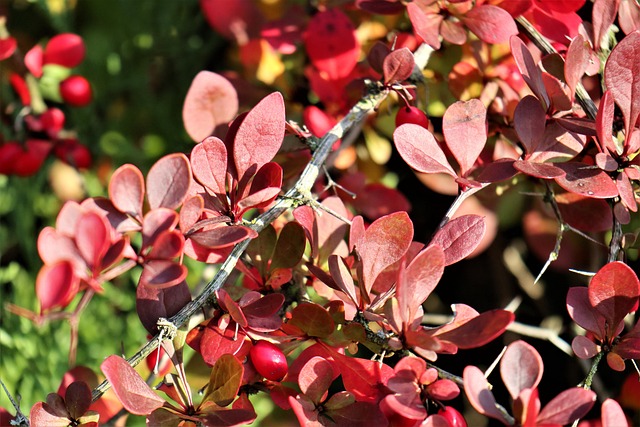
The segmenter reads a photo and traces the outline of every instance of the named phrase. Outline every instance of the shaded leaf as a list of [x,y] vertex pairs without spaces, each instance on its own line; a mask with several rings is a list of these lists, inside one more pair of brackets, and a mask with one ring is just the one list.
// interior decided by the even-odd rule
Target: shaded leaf
[[582,35],[578,34],[571,42],[567,51],[566,55],[564,72],[566,82],[570,90],[570,98],[573,100],[577,85],[579,84],[591,58],[589,45]]
[[212,134],[216,126],[229,123],[236,115],[238,111],[238,96],[234,87],[227,79],[220,75],[209,71],[200,71],[193,80],[186,95],[182,111],[182,117],[186,131],[194,141],[199,142]]
[[536,96],[543,104],[543,110],[547,110],[551,104],[545,88],[542,78],[542,74],[540,70],[537,66],[530,51],[521,39],[517,36],[512,36],[510,39],[510,45],[512,54],[518,68],[524,80]]
[[281,231],[276,244],[270,268],[272,271],[279,268],[292,268],[298,264],[304,253],[306,241],[305,232],[301,225],[295,222],[290,222],[285,225]]
[[171,287],[181,282],[186,278],[188,271],[185,266],[170,260],[149,260],[144,262],[144,268],[139,280],[139,286],[149,286],[159,288],[159,289]]
[[589,197],[604,199],[618,196],[618,190],[616,184],[606,172],[596,167],[590,167],[582,163],[574,162],[568,162],[566,163],[558,163],[556,166],[565,171],[565,175],[554,178],[557,183],[567,191]]
[[535,152],[542,138],[546,122],[546,114],[538,99],[531,95],[527,95],[519,101],[514,113],[514,126],[519,138],[523,145],[527,154]]
[[445,263],[445,254],[440,246],[432,244],[418,254],[407,267],[397,283],[396,296],[398,300],[400,313],[407,316],[405,320],[407,324],[412,323],[415,318],[418,309],[436,287],[444,271]]
[[116,395],[127,411],[137,415],[146,415],[163,406],[164,400],[158,396],[131,366],[121,357],[113,355],[107,358],[101,365],[101,369],[110,383]]
[[452,219],[439,230],[433,238],[431,243],[439,246],[444,250],[445,260],[445,266],[450,265],[461,260],[473,252],[480,243],[485,232],[486,226],[483,218],[478,215],[464,215],[457,218]]
[[92,402],[91,389],[87,383],[83,381],[75,381],[68,386],[65,393],[65,405],[72,419],[78,419],[87,412]]
[[333,368],[331,363],[322,357],[316,356],[310,359],[302,368],[298,376],[298,382],[301,392],[315,404],[319,404],[328,390],[333,380]]
[[242,365],[232,354],[223,354],[216,362],[213,367],[211,373],[210,380],[204,395],[203,401],[210,400],[222,407],[228,406],[235,399],[241,384],[244,369]]
[[563,176],[565,171],[550,163],[541,163],[524,160],[516,160],[513,164],[514,168],[525,174],[536,178],[545,179],[551,179]]
[[497,407],[497,403],[492,393],[489,388],[489,385],[482,371],[478,368],[474,366],[467,366],[463,372],[464,389],[469,401],[478,412],[486,416],[497,419],[507,425],[511,424]]
[[154,335],[158,333],[157,322],[159,318],[169,318],[174,315],[191,300],[191,295],[187,284],[184,281],[174,286],[166,288],[161,288],[149,286],[138,286],[136,289],[136,309],[139,318],[144,327],[149,333]]
[[309,336],[323,338],[328,336],[335,330],[334,321],[326,310],[318,304],[310,303],[301,303],[292,310],[291,317],[287,324],[298,327]]
[[214,249],[224,248],[240,242],[248,238],[255,238],[258,234],[253,230],[247,227],[238,225],[232,225],[228,226],[223,226],[212,228],[214,229],[193,233],[188,237],[205,248]]
[[556,195],[556,201],[563,220],[576,229],[589,232],[597,232],[609,230],[613,221],[613,217],[611,209],[609,205],[605,200],[582,196],[578,194],[569,192]]
[[147,176],[147,196],[150,208],[153,209],[160,207],[171,209],[175,209],[181,205],[186,198],[190,185],[192,177],[190,164],[186,156],[181,153],[176,153],[165,156],[156,162],[151,168]]
[[199,144],[194,147],[191,153],[190,160],[193,173],[195,179],[206,188],[216,194],[222,195],[226,194],[227,151],[224,142],[215,137],[208,137]]
[[421,126],[413,124],[404,124],[397,128],[394,132],[393,136],[396,147],[401,156],[410,167],[424,173],[446,173],[456,178],[456,173],[449,164],[444,153],[433,136],[428,130]]
[[543,362],[541,357],[534,347],[521,340],[517,340],[509,345],[500,362],[500,372],[504,383],[511,396],[515,401],[523,389],[533,389],[537,387],[542,377],[543,371]]
[[73,299],[79,290],[79,286],[80,280],[74,273],[72,264],[68,261],[63,260],[53,264],[48,264],[43,266],[38,274],[36,281],[36,294],[41,307],[41,313],[57,307],[62,308],[66,307]]
[[76,244],[80,253],[91,269],[96,273],[99,272],[102,260],[110,245],[110,232],[109,225],[105,218],[98,214],[93,212],[87,212],[80,217],[77,223],[75,237]]

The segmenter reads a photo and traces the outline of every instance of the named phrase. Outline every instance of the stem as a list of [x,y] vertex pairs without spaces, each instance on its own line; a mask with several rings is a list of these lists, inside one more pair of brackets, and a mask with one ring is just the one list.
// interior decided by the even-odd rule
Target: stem
[[609,246],[608,262],[613,262],[618,260],[618,256],[622,248],[621,243],[623,237],[622,226],[616,217],[615,212],[613,208],[614,205],[612,203],[613,217],[612,233],[611,240]]
[[449,208],[438,226],[437,230],[439,230],[446,225],[465,200],[476,193],[488,186],[491,183],[482,183],[481,187],[468,187],[458,195]]
[[597,354],[593,360],[590,370],[581,386],[582,387],[586,389],[590,389],[592,385],[593,380],[598,368],[600,362],[603,356],[604,352],[603,353],[602,351]]
[[[320,139],[318,147],[296,183],[278,200],[274,206],[256,218],[250,226],[254,231],[259,232],[281,215],[291,206],[291,199],[312,199],[311,190],[330,152],[334,142],[343,137],[347,132],[367,117],[387,95],[388,91],[381,91],[377,87],[370,87],[369,91],[349,112],[338,124]],[[168,320],[176,329],[185,325],[189,320],[225,282],[249,244],[250,238],[237,244],[216,275],[203,289],[197,297],[186,305],[175,315]],[[134,367],[153,351],[157,348],[160,342],[160,333],[144,345],[139,351],[126,361]],[[92,398],[94,402],[110,388],[110,384],[105,380],[93,390]]]

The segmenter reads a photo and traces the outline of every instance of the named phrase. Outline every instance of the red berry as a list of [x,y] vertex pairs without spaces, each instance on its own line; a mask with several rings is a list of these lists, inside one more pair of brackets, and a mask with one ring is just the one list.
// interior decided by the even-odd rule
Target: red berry
[[59,159],[79,169],[86,169],[90,167],[92,162],[91,154],[88,148],[74,139],[66,139],[62,140],[59,140],[55,148],[54,153]]
[[421,110],[416,107],[412,106],[407,106],[399,108],[395,121],[396,127],[398,127],[403,124],[407,124],[407,123],[420,125],[426,129],[429,128],[429,120],[425,114]]
[[249,354],[251,361],[259,374],[268,379],[274,381],[281,381],[288,372],[288,367],[285,355],[277,346],[267,341],[258,341],[252,347]]
[[72,106],[77,106],[79,107],[84,106],[90,103],[92,99],[92,92],[90,84],[84,77],[77,75],[72,75],[60,83],[60,92],[63,99],[66,103]]
[[438,414],[444,417],[449,423],[450,427],[467,427],[467,423],[462,414],[452,407],[446,406],[438,411]]
[[15,142],[8,142],[0,146],[0,174],[4,174],[9,175],[13,173],[16,165],[16,160],[21,156],[24,151],[22,147],[19,143]]

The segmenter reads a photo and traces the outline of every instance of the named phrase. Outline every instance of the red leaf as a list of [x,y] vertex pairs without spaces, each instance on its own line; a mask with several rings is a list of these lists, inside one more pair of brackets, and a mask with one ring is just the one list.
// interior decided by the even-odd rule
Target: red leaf
[[629,427],[626,416],[619,403],[615,399],[607,398],[602,404],[601,419],[602,417],[602,427]]
[[619,7],[618,12],[618,22],[622,30],[625,34],[629,34],[634,31],[640,29],[640,7],[636,2],[629,0],[622,0]]
[[571,423],[587,414],[595,402],[597,396],[593,391],[578,387],[576,387],[562,392],[551,401],[542,409],[537,418],[537,425],[545,425],[549,424],[566,425]]
[[327,73],[329,80],[336,80],[348,76],[357,64],[360,52],[360,46],[355,34],[355,28],[347,16],[336,7],[317,14],[313,16],[308,25],[304,36],[305,48],[313,65],[320,71]]
[[497,403],[492,393],[489,388],[489,384],[482,371],[478,368],[474,366],[467,366],[464,370],[463,374],[464,388],[466,394],[469,401],[478,412],[486,416],[497,419],[507,425],[511,424],[497,407]]
[[397,128],[394,132],[393,136],[396,147],[401,156],[410,167],[424,173],[446,173],[456,178],[456,173],[449,164],[444,153],[431,133],[423,127],[415,124],[404,124]]
[[255,165],[256,170],[260,169],[263,165],[272,160],[282,144],[285,128],[285,110],[283,96],[278,92],[274,92],[261,100],[246,116],[240,124],[233,140],[233,156],[237,173],[237,178],[240,182],[249,168]]
[[246,334],[240,329],[236,337],[234,328],[229,328],[222,330],[219,329],[214,318],[201,331],[194,329],[190,332],[187,339],[187,343],[201,353],[204,360],[208,365],[213,366],[218,359],[224,354],[236,354],[243,346]]
[[432,239],[431,243],[439,246],[444,249],[445,261],[445,266],[450,265],[461,260],[473,252],[480,243],[485,232],[486,226],[483,218],[477,215],[463,215],[450,221],[441,228]]
[[[349,405],[336,408],[328,408],[327,415],[332,420],[339,426],[360,427],[387,427],[389,424],[383,413],[378,406],[370,403],[362,402],[355,402]],[[331,396],[327,404],[331,405],[339,394]]]
[[[328,260],[330,273],[338,290],[342,291],[344,293],[350,298],[354,305],[358,306],[358,299],[356,295],[356,290],[354,282],[350,272],[343,259],[336,255],[331,255]],[[326,283],[330,286],[332,284]]]
[[191,153],[190,159],[194,177],[202,185],[217,195],[226,195],[227,151],[224,142],[215,137],[209,137],[194,147]]
[[386,364],[371,360],[345,356],[332,350],[331,355],[338,365],[341,373],[345,389],[353,394],[358,402],[363,402],[378,403],[386,393],[386,388],[384,385],[393,374],[393,369]]
[[628,138],[640,115],[640,31],[635,31],[624,38],[612,51],[606,62],[604,79],[607,88],[611,93],[616,103],[620,108],[625,120],[625,134]]
[[512,54],[517,66],[525,81],[539,100],[542,102],[545,111],[550,107],[550,101],[545,88],[542,78],[542,74],[540,70],[537,66],[530,51],[521,39],[515,35],[510,38],[510,45]]
[[182,253],[185,241],[183,234],[179,231],[175,230],[170,231],[168,230],[159,234],[153,243],[153,248],[146,256],[147,259],[172,259],[180,256]]
[[589,197],[604,199],[616,197],[618,194],[617,186],[607,173],[598,168],[589,166],[582,163],[574,162],[569,162],[565,163],[557,163],[556,166],[566,172],[564,176],[554,178],[557,183],[567,191]]
[[508,12],[501,8],[493,5],[484,4],[484,5],[474,7],[463,16],[462,20],[467,27],[482,40],[487,43],[496,44],[506,42],[510,36],[518,34],[518,32],[515,21]]
[[[76,226],[75,241],[79,251],[83,258],[91,269],[99,269],[102,264],[102,259],[106,253],[110,245],[110,228],[108,223],[104,217],[94,212],[87,212],[80,217]],[[99,271],[94,271],[94,273],[99,273]]]
[[600,232],[610,229],[613,219],[611,208],[605,200],[586,197],[573,193],[556,194],[556,201],[563,220],[575,228],[583,231],[592,232]]
[[136,289],[136,309],[139,318],[144,327],[150,334],[154,334],[158,333],[157,322],[159,318],[169,318],[174,315],[191,300],[191,295],[187,285],[184,281],[176,285],[165,289],[148,286],[138,286]]
[[15,51],[17,47],[17,42],[15,38],[10,36],[5,38],[0,39],[0,61],[4,60],[12,56]]
[[29,418],[32,426],[61,427],[68,427],[70,423],[68,416],[62,415],[58,415],[51,406],[43,402],[38,402],[30,409]]
[[545,128],[546,120],[546,114],[538,99],[531,95],[527,95],[519,101],[514,113],[514,126],[520,140],[524,146],[526,154],[531,154],[535,152],[542,138],[543,133],[540,131]]
[[163,157],[154,164],[147,175],[147,189],[149,205],[151,209],[155,209],[159,207],[164,207],[170,209],[175,209],[180,206],[186,198],[192,178],[190,164],[186,156],[181,153],[175,153]]
[[302,368],[298,376],[298,382],[301,392],[315,404],[319,404],[323,399],[333,380],[333,369],[332,364],[322,357],[316,356],[308,361]]
[[564,71],[566,82],[570,90],[570,98],[573,100],[576,88],[586,70],[591,56],[590,52],[590,48],[588,43],[580,33],[572,41],[567,51],[566,55]]
[[[446,143],[449,148],[461,167],[461,175],[465,176],[472,167],[480,154],[485,145],[487,138],[487,128],[486,109],[480,100],[476,99],[468,101],[459,101],[450,106],[446,111],[443,117],[443,130]],[[484,8],[488,6],[482,6],[478,8],[472,10]]]
[[83,41],[81,37],[75,34],[67,33],[63,33],[55,36],[50,39],[45,48],[43,58],[43,64],[57,64],[69,68],[73,68],[79,65],[84,59],[86,49]]
[[525,174],[536,178],[545,179],[551,179],[563,176],[566,172],[550,163],[541,163],[524,160],[516,160],[513,164],[514,168]]
[[250,189],[247,194],[237,201],[237,216],[240,216],[248,210],[256,208],[264,208],[271,204],[280,192],[282,184],[283,174],[281,166],[274,162],[270,162],[263,165],[254,176]]
[[371,289],[377,277],[383,270],[397,261],[403,256],[410,246],[413,236],[413,225],[407,213],[405,212],[398,212],[383,217],[373,222],[365,232],[364,238],[359,247],[356,248],[362,260],[362,278],[364,283],[364,287],[368,293]]
[[568,290],[566,302],[568,313],[575,323],[586,330],[595,334],[598,339],[603,339],[605,331],[605,319],[594,309],[590,303],[588,293],[588,289],[584,287],[573,287]]
[[253,230],[247,227],[236,225],[238,226],[231,225],[233,226],[221,226],[208,230],[191,234],[189,238],[205,248],[216,249],[227,247],[240,242],[248,238],[255,238],[258,234]]
[[391,52],[385,57],[383,64],[383,69],[384,83],[387,84],[401,82],[409,78],[413,70],[415,63],[413,55],[408,48],[405,47]]
[[109,197],[115,207],[120,211],[128,214],[139,220],[142,218],[142,212],[145,192],[143,175],[138,168],[131,164],[125,164],[117,169],[113,174],[109,183]]
[[184,233],[188,233],[190,229],[194,226],[199,219],[200,219],[204,209],[204,200],[200,195],[196,195],[186,200],[181,209],[180,210],[179,220],[180,228]]
[[101,365],[101,369],[110,383],[116,395],[127,411],[137,415],[146,415],[163,406],[164,400],[158,396],[131,366],[122,358],[113,354],[107,358]]
[[160,234],[174,229],[179,220],[178,215],[175,211],[165,208],[159,208],[148,211],[143,220],[142,234],[143,238],[142,245],[145,249],[153,245]]
[[57,307],[64,308],[71,302],[79,290],[80,279],[74,274],[72,262],[63,260],[56,263],[43,266],[38,275],[36,281],[36,294],[41,306],[41,313]]
[[405,320],[407,324],[413,323],[418,309],[436,287],[444,271],[445,263],[445,254],[440,246],[432,244],[417,255],[407,267],[397,283],[396,296],[398,300],[400,312],[406,316]]
[[170,260],[149,260],[144,263],[144,268],[139,280],[139,286],[148,286],[155,287],[159,289],[167,288],[175,285],[181,282],[186,278],[188,271],[185,266]]
[[464,349],[474,348],[482,346],[496,338],[504,332],[509,324],[513,322],[515,318],[514,314],[508,311],[500,309],[495,309],[483,313],[467,321],[463,324],[446,332],[437,335],[437,338],[443,341],[448,341],[454,344],[459,348]]
[[519,340],[510,344],[503,356],[500,365],[500,372],[504,383],[511,396],[515,400],[519,396],[522,390],[536,388],[541,380],[543,372],[543,361],[539,354],[534,347],[521,340]]
[[640,296],[640,282],[634,271],[624,263],[616,261],[607,264],[598,271],[591,281],[588,288],[589,301],[598,313],[603,316],[606,321],[606,335],[609,339],[615,337],[619,325],[623,320],[626,315],[633,311],[637,304]]
[[186,131],[194,141],[199,142],[211,135],[217,126],[228,123],[238,114],[238,96],[234,87],[227,79],[220,75],[209,71],[201,71],[195,77],[192,82],[185,98],[182,113],[183,120]]
[[71,262],[77,275],[83,274],[86,268],[86,264],[80,255],[76,246],[72,239],[67,236],[60,234],[57,230],[52,227],[46,227],[39,233],[37,244],[39,255],[45,264],[52,264],[63,260]]

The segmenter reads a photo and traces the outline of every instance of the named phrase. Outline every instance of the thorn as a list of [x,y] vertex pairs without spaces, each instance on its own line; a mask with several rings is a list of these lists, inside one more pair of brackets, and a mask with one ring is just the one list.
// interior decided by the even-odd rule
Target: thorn
[[506,351],[507,347],[508,346],[504,346],[502,350],[495,360],[492,363],[487,369],[484,374],[485,378],[489,378],[488,377],[492,372],[498,364]]

